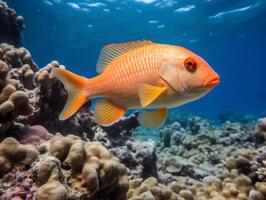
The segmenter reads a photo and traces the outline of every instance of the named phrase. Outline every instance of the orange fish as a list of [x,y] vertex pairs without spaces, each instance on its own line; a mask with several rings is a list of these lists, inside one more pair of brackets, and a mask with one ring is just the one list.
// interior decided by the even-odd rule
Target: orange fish
[[52,72],[63,84],[68,93],[68,99],[59,117],[60,120],[65,120],[75,113],[89,98],[102,97],[95,104],[94,112],[97,123],[103,126],[109,126],[115,123],[126,113],[128,109],[154,109],[153,111],[141,113],[138,118],[139,122],[146,127],[151,128],[159,127],[164,123],[167,118],[169,108],[173,108],[195,100],[205,95],[220,82],[219,76],[209,65],[206,61],[194,53],[183,47],[163,44],[159,44],[149,41],[138,41],[126,43],[107,45],[101,51],[96,68],[99,75],[89,79],[75,74],[62,68],[53,68]]

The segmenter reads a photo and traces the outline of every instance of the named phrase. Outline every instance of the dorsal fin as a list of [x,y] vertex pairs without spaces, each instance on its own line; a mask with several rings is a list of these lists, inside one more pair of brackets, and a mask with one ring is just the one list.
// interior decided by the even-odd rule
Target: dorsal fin
[[125,43],[115,44],[108,45],[102,48],[100,55],[98,59],[96,67],[96,71],[99,73],[102,73],[105,67],[115,59],[123,54],[135,49],[146,46],[154,44],[153,42],[145,40],[140,40],[142,41],[129,42]]

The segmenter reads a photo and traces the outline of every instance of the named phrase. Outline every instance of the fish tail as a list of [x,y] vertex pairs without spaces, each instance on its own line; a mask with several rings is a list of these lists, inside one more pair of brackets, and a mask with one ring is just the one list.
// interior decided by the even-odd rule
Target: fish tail
[[87,88],[88,83],[87,85],[89,79],[87,79],[84,77],[75,74],[69,71],[62,68],[53,68],[52,71],[56,78],[60,80],[63,84],[68,94],[66,103],[64,107],[59,116],[59,120],[64,120],[72,116],[89,98],[89,92]]

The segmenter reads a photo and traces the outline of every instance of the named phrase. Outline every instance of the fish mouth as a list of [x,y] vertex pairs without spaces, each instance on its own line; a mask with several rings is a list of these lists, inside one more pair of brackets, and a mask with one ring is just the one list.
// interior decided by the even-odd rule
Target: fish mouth
[[208,79],[206,80],[204,84],[203,83],[204,88],[210,88],[214,87],[220,83],[220,77],[219,76],[214,78]]

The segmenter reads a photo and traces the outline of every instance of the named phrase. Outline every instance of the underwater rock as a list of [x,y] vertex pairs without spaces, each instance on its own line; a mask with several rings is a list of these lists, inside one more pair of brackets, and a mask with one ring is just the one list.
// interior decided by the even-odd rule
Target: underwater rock
[[0,2],[0,43],[6,42],[12,44],[16,46],[19,46],[21,43],[21,32],[24,27],[24,19],[22,16],[18,15],[17,15],[15,10],[8,7],[8,6],[5,2],[1,1]]
[[125,116],[115,124],[109,127],[104,127],[103,130],[109,135],[113,145],[116,146],[123,146],[126,142],[132,138],[132,133],[135,128],[139,126],[139,123],[137,119],[138,115],[138,113],[136,112],[126,117]]
[[153,176],[157,177],[157,171],[156,162],[157,160],[155,144],[154,143],[150,141],[144,142],[138,142],[130,141],[131,140],[127,141],[125,146],[121,146],[114,148],[111,149],[111,152],[120,159],[123,164],[128,168],[129,177],[132,178],[148,177]]

